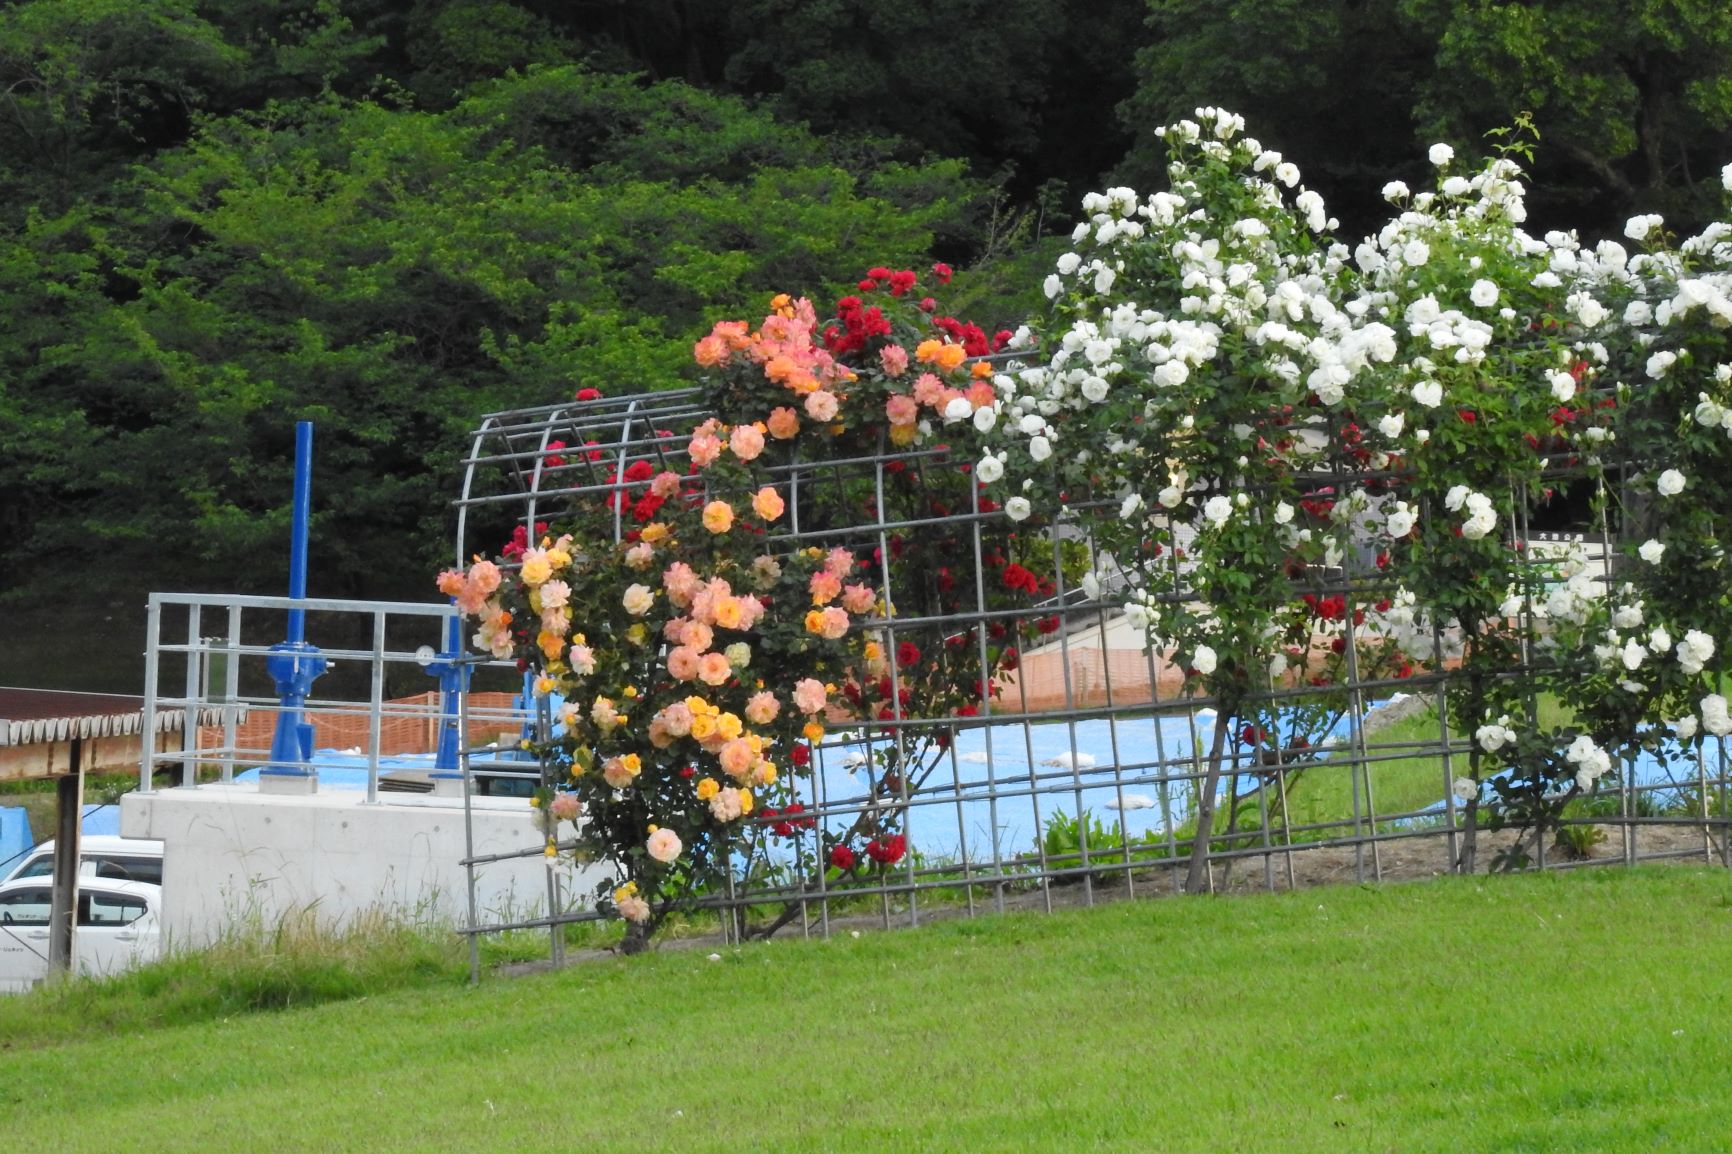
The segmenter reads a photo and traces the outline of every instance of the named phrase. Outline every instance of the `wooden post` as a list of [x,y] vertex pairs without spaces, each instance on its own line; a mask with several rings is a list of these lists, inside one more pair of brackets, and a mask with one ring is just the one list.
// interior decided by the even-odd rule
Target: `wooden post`
[[77,882],[81,856],[80,840],[82,800],[82,738],[70,737],[70,757],[68,771],[57,780],[57,824],[51,901],[48,981],[54,981],[70,976],[74,963],[74,930],[76,922]]

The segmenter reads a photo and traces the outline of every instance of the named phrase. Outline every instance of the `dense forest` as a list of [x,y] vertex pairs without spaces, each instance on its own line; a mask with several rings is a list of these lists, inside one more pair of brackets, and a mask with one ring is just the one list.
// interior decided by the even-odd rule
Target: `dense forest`
[[1732,10],[1714,0],[1095,0],[452,0],[30,0],[0,5],[0,605],[0,683],[124,690],[138,685],[144,597],[154,589],[280,592],[284,587],[293,422],[318,423],[312,591],[320,595],[423,599],[449,548],[449,504],[464,433],[489,408],[554,400],[585,384],[625,393],[689,380],[691,340],[718,317],[745,314],[776,290],[830,295],[871,265],[945,259],[960,268],[952,305],[987,324],[1009,323],[1040,307],[1039,280],[1063,244],[1082,193],[1109,183],[1155,187],[1164,163],[1152,128],[1205,102],[1242,111],[1255,134],[1299,163],[1351,236],[1382,217],[1378,191],[1387,179],[1428,180],[1424,143],[1442,138],[1469,157],[1524,111],[1539,129],[1530,224],[1610,233],[1638,209],[1690,227],[1717,201],[1719,166],[1732,157]]

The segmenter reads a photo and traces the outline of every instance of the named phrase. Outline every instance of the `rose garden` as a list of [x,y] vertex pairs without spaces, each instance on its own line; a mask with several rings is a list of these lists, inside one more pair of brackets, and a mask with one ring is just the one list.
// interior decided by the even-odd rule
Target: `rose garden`
[[[949,270],[874,268],[834,304],[781,294],[760,315],[720,322],[693,350],[702,385],[674,395],[589,384],[575,401],[489,418],[472,459],[491,463],[456,567],[437,580],[471,623],[474,649],[526,672],[539,699],[537,823],[551,867],[601,864],[607,880],[571,901],[565,920],[620,917],[633,954],[676,914],[722,909],[729,934],[749,939],[844,912],[979,902],[1105,883],[1207,891],[1245,860],[1290,887],[1295,853],[1426,836],[1448,847],[1441,868],[1466,874],[1591,858],[1609,826],[1635,861],[1639,826],[1685,831],[1683,854],[1726,857],[1727,534],[1732,531],[1732,223],[1679,238],[1656,216],[1630,219],[1622,242],[1524,231],[1524,125],[1494,138],[1491,160],[1466,166],[1443,144],[1430,149],[1435,187],[1385,186],[1389,222],[1365,239],[1344,237],[1294,162],[1259,146],[1234,114],[1209,107],[1165,129],[1170,186],[1095,194],[1043,290],[1050,310],[1018,330],[989,334],[944,309]],[[1067,675],[1057,704],[1030,705],[1031,661],[1128,628],[1146,676],[1087,694]],[[968,814],[1032,803],[1037,846],[970,840]],[[1374,733],[1374,707],[1397,693],[1429,700],[1429,730],[1397,741]],[[1426,803],[1376,801],[1396,762],[1422,763]],[[1303,786],[1333,776],[1345,804],[1308,824],[1295,809]],[[1131,753],[1128,733],[1173,721],[1187,734],[1183,748]],[[1070,747],[1048,774],[1032,758],[1032,727],[1060,726]],[[1130,797],[1161,791],[1162,828],[1132,830]],[[1076,734],[1103,724],[1113,753],[1083,758]],[[820,768],[854,748],[845,781]]]

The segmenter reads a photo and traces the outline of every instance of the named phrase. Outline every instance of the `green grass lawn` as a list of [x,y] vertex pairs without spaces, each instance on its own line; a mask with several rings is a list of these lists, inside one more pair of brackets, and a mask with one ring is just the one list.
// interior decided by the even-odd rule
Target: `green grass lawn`
[[[56,1004],[40,998],[0,1017],[0,1148],[24,1151],[218,1150],[1027,1151],[1715,1151],[1727,1149],[1725,1037],[1732,1013],[1732,883],[1725,871],[1656,867],[1319,890],[1274,896],[1137,902],[1050,915],[1014,915],[822,941],[781,940],[707,960],[704,952],[672,951],[470,988],[444,984],[303,1009],[57,1040]],[[32,1041],[3,1040],[33,1003]]]

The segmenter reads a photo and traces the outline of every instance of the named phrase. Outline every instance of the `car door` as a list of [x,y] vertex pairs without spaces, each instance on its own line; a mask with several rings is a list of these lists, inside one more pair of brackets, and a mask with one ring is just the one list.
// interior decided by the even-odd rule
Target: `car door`
[[49,885],[13,887],[0,895],[0,992],[19,992],[27,990],[45,977],[47,970],[51,893]]
[[77,963],[79,973],[94,976],[112,975],[157,955],[160,934],[156,915],[142,894],[91,887],[80,893],[77,938]]

